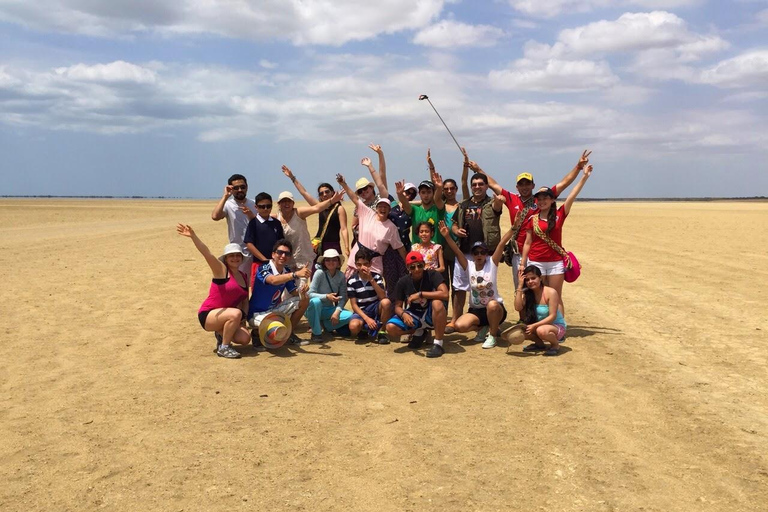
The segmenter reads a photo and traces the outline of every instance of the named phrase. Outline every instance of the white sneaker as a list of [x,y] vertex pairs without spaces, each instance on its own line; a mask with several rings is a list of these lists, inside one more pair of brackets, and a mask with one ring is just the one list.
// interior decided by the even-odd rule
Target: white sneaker
[[472,340],[475,342],[483,342],[486,338],[487,335],[489,331],[489,327],[485,326],[478,331],[474,339]]
[[485,349],[490,349],[495,347],[497,343],[496,337],[492,335],[489,333],[485,339],[484,343],[482,344],[482,348]]

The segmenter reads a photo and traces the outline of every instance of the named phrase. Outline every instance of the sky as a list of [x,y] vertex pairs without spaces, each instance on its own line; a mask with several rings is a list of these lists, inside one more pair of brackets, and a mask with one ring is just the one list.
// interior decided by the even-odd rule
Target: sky
[[350,183],[367,173],[359,159],[376,155],[366,146],[375,142],[385,149],[389,179],[425,180],[427,147],[443,177],[460,178],[462,155],[428,103],[417,98],[425,93],[471,158],[510,190],[518,172],[532,172],[537,185],[554,185],[575,165],[582,150],[589,148],[595,171],[581,195],[585,197],[717,197],[768,195],[768,0],[377,0],[0,0],[0,195],[137,195],[203,198],[220,196],[229,174],[240,173],[248,177],[250,197],[263,190],[275,194],[293,188],[279,169],[285,163],[310,190],[341,172]]

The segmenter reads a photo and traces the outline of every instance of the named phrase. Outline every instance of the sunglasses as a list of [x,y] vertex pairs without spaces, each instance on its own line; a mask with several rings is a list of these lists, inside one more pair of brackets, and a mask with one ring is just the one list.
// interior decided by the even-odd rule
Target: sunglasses
[[369,185],[365,187],[360,189],[356,190],[356,192],[358,195],[362,193],[364,191],[368,189],[372,189],[373,187],[373,185]]
[[422,268],[426,267],[425,266],[425,264],[420,262],[417,263],[409,264],[407,268],[410,270],[414,270]]
[[291,252],[289,251],[287,251],[278,249],[274,251],[277,255],[282,256],[289,257],[291,256]]
[[477,250],[472,252],[473,257],[474,256],[482,255],[486,255],[488,254],[488,250],[484,250],[480,249],[482,250]]
[[485,186],[486,184],[482,182],[478,182],[480,183],[472,183],[471,186],[472,188],[476,188]]
[[257,205],[257,208],[260,209],[272,209],[273,205],[272,203],[268,204],[261,204]]
[[236,191],[241,190],[247,190],[247,185],[239,185],[237,186],[232,186],[232,189]]
[[320,196],[331,195],[333,192],[330,190],[322,190],[324,191],[320,191],[319,194]]

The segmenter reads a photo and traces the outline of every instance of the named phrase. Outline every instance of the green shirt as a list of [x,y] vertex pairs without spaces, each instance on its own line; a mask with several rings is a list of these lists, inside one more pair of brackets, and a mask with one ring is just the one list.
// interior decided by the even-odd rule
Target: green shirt
[[418,224],[422,222],[430,222],[434,228],[434,233],[431,239],[433,243],[444,245],[445,241],[440,233],[438,224],[440,220],[445,220],[445,209],[440,209],[433,203],[431,207],[426,210],[420,205],[411,205],[412,234],[411,238],[413,243],[418,243],[421,241],[418,235]]

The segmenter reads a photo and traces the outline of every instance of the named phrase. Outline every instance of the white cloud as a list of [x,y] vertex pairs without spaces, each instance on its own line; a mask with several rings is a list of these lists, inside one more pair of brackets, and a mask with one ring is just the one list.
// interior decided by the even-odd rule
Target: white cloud
[[439,15],[445,0],[383,0],[371,3],[364,0],[239,0],[223,3],[204,0],[113,0],[109,2],[98,2],[78,0],[8,0],[0,4],[0,21],[15,23],[37,30],[50,31],[108,37],[123,37],[145,32],[167,34],[211,34],[224,37],[257,40],[287,40],[297,45],[317,44],[338,46],[350,41],[370,39],[380,34],[423,28]]
[[115,83],[124,82],[142,84],[153,83],[155,80],[155,72],[146,68],[122,61],[116,61],[108,64],[99,64],[90,66],[83,64],[78,64],[73,66],[57,68],[55,71],[58,75],[65,76],[73,80],[100,82],[110,82]]
[[720,62],[712,67],[705,70],[701,73],[701,82],[727,88],[735,88],[758,87],[764,89],[768,88],[768,50],[754,50]]
[[588,12],[599,9],[635,6],[650,9],[675,9],[694,6],[700,4],[702,0],[508,0],[510,5],[516,10],[531,16],[543,18],[551,18],[563,14],[568,14]]
[[416,34],[413,40],[415,44],[440,48],[450,48],[466,46],[473,47],[487,47],[494,46],[504,33],[501,29],[488,25],[472,25],[450,20],[444,20],[425,28]]
[[273,69],[277,67],[277,64],[266,59],[262,59],[258,62],[260,66],[266,69]]
[[550,59],[543,61],[524,59],[519,59],[513,63],[510,69],[489,72],[489,81],[492,87],[499,89],[556,92],[580,92],[611,87],[617,84],[620,80],[611,71],[607,63],[584,60],[566,60]]

